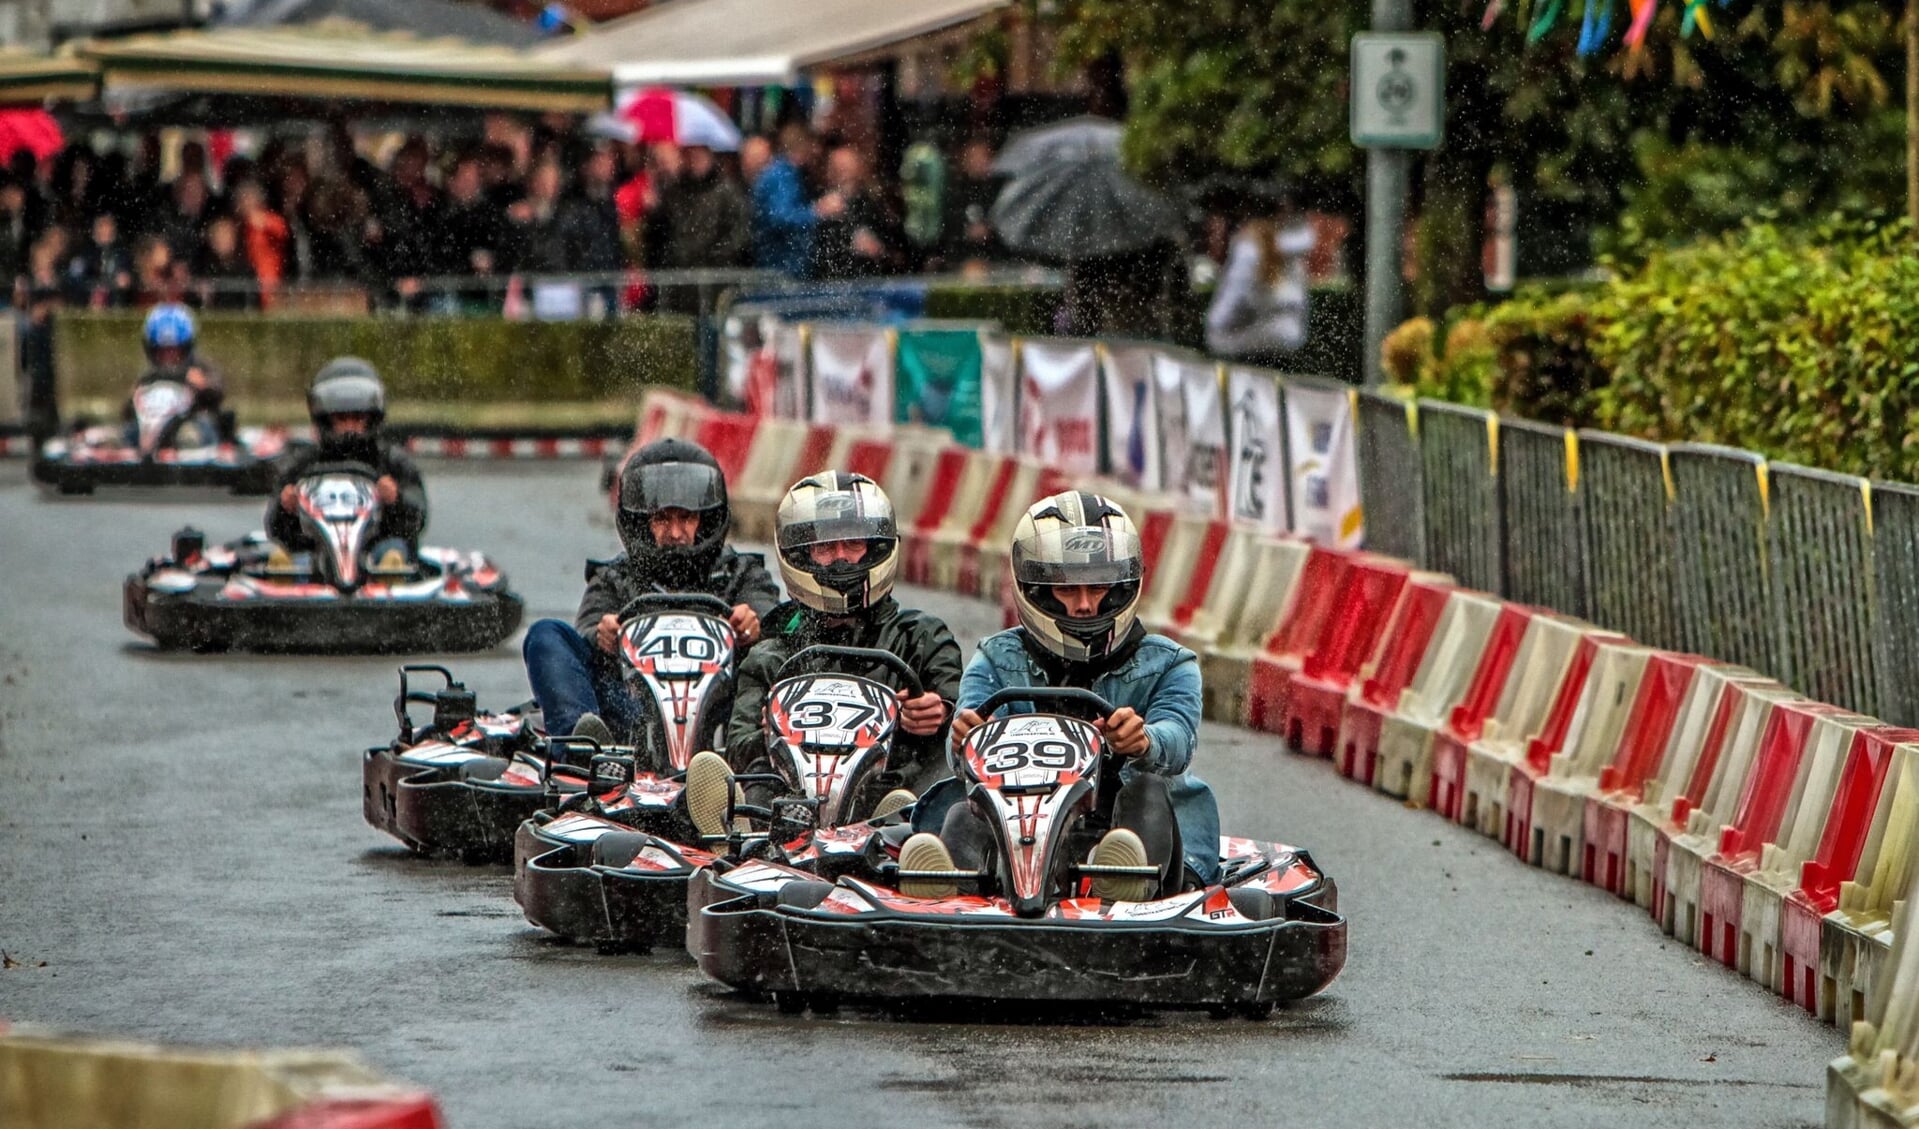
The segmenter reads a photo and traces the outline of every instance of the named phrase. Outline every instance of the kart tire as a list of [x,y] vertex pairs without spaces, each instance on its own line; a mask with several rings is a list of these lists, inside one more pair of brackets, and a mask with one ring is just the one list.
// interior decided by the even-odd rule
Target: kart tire
[[593,842],[591,854],[593,865],[615,869],[626,868],[650,841],[650,836],[634,832],[607,832]]
[[66,478],[59,481],[57,485],[57,492],[62,495],[75,496],[90,495],[95,491],[91,483],[81,480]]
[[1242,916],[1254,921],[1265,921],[1280,916],[1280,908],[1275,898],[1265,890],[1249,887],[1232,887],[1227,890],[1228,897],[1235,910]]
[[188,649],[195,654],[220,654],[225,653],[230,649],[227,641],[223,639],[207,638],[199,638],[188,642]]
[[778,889],[775,902],[778,906],[810,910],[817,907],[835,888],[835,884],[819,881],[791,881]]
[[776,1008],[781,1015],[799,1015],[804,1013],[807,1008],[809,1002],[806,994],[800,992],[783,990],[773,992],[773,997]]

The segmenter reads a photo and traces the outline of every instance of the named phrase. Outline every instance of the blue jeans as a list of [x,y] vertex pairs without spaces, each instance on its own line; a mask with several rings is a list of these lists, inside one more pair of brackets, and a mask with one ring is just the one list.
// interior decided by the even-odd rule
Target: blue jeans
[[523,654],[533,694],[543,713],[548,734],[569,735],[581,716],[589,711],[599,714],[617,736],[631,730],[637,722],[636,704],[628,692],[615,660],[583,637],[571,623],[557,619],[541,619],[528,628],[523,645]]

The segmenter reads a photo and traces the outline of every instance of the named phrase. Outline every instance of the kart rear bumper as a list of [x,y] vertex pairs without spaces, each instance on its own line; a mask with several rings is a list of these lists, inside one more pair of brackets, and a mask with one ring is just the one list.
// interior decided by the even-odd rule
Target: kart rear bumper
[[466,601],[431,600],[271,599],[225,600],[200,589],[180,594],[154,592],[135,574],[125,583],[123,609],[126,626],[168,648],[316,653],[426,653],[485,650],[495,646],[516,631],[523,616],[523,600],[511,591],[477,591]]
[[647,950],[662,942],[677,944],[687,923],[689,869],[654,872],[594,866],[592,843],[556,843],[539,835],[537,820],[523,822],[514,838],[514,894],[528,922],[570,940],[594,943],[605,948]]
[[457,768],[427,767],[403,762],[389,747],[368,749],[363,757],[363,811],[368,824],[392,835],[419,852],[457,854],[463,857],[505,860],[511,852],[516,829],[550,800],[544,789],[460,779]]
[[260,495],[270,493],[277,477],[272,460],[254,458],[198,462],[131,461],[119,462],[78,462],[64,458],[43,458],[34,459],[31,470],[34,480],[63,494],[85,494],[99,488],[141,487],[211,487],[228,489],[237,494]]

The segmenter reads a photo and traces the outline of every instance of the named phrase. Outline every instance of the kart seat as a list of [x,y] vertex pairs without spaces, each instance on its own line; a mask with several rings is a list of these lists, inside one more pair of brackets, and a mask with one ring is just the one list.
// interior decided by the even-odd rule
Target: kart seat
[[483,757],[463,762],[459,767],[459,775],[462,780],[487,781],[496,780],[504,773],[511,763],[507,758]]

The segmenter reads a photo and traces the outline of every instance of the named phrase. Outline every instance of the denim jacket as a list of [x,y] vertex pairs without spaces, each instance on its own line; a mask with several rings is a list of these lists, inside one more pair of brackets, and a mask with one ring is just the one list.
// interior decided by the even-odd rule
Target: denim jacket
[[[1217,802],[1209,786],[1189,770],[1197,742],[1201,711],[1201,678],[1196,655],[1164,636],[1149,633],[1122,663],[1096,678],[1090,688],[1116,707],[1132,707],[1145,719],[1149,745],[1148,754],[1128,762],[1122,769],[1122,781],[1142,771],[1166,776],[1186,855],[1186,863],[1204,883],[1218,878],[1220,833]],[[958,708],[975,708],[1003,687],[1052,685],[1050,673],[1028,653],[1021,628],[1012,628],[983,639],[962,678]],[[929,792],[914,819],[916,827],[933,830],[959,792],[954,784],[950,797]]]

